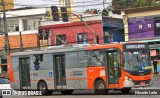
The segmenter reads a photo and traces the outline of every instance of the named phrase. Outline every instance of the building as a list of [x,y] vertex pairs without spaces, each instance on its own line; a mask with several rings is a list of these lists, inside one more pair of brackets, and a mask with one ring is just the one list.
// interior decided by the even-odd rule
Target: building
[[104,39],[104,43],[117,42],[121,42],[125,41],[124,37],[125,39],[124,29],[123,20],[121,19],[109,17],[102,17],[103,31],[104,35],[103,33]]
[[[43,19],[45,19],[45,13],[46,9],[45,8],[39,9],[29,7],[25,8],[27,7],[23,8],[13,9],[12,10],[6,11],[7,21],[8,36],[10,47],[10,52],[15,52],[22,51],[21,47],[24,50],[38,49],[39,48],[38,37],[38,26],[40,25],[40,21]],[[1,21],[0,29],[1,31],[0,40],[0,73],[6,72],[7,70],[7,62],[4,50],[5,40],[4,31],[3,33],[4,28],[3,21]],[[1,13],[0,16],[3,17],[3,14],[0,12]],[[20,31],[21,33],[22,36],[20,36]],[[20,40],[22,37],[22,41]]]
[[[39,29],[40,33],[44,33],[44,37],[40,37],[39,39],[40,39],[41,46],[45,46],[52,45],[50,46],[59,45],[65,44],[65,43],[69,45],[72,44],[86,44],[84,43],[94,44],[95,35],[94,34],[83,22],[79,21],[75,22],[73,22],[60,24],[56,24],[40,26]],[[91,21],[85,21],[88,26],[99,36],[99,43],[102,44],[103,42],[102,24],[101,20],[93,20]],[[45,37],[47,33],[50,33],[48,38]],[[44,43],[46,44],[43,44]]]

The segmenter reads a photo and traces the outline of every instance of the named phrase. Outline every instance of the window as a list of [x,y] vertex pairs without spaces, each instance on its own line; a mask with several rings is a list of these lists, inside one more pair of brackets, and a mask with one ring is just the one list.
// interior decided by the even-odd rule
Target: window
[[113,42],[113,34],[109,33],[108,38],[108,42]]
[[39,25],[39,20],[40,22],[41,18],[34,18],[30,19],[23,19],[23,29],[24,31],[29,30],[37,30]]
[[7,59],[1,59],[1,64],[7,64]]
[[37,60],[41,62],[43,61],[43,54],[38,54],[34,55],[35,59],[36,60]]
[[7,68],[8,70],[7,65],[3,65],[2,67],[1,65],[1,71],[2,73],[6,73],[8,71]]
[[67,52],[66,55],[67,53],[66,58],[66,67],[69,68],[78,68],[79,64],[78,66],[78,53],[76,52]]
[[8,32],[20,31],[19,30],[19,21],[17,20],[9,20],[8,22],[7,20],[7,24]]
[[56,38],[56,45],[61,45],[65,43],[66,41],[66,35],[57,35]]
[[88,41],[87,34],[85,33],[81,33],[77,34],[77,43],[80,44],[84,44],[85,42],[88,43]]
[[80,67],[91,66],[104,66],[105,62],[104,63],[105,59],[105,51],[103,50],[93,50],[91,51],[79,51],[79,65]]

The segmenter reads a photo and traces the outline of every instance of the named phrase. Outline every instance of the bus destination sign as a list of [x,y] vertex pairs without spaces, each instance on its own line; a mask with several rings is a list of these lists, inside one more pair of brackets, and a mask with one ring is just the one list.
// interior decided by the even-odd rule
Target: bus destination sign
[[125,44],[124,46],[124,50],[128,50],[137,49],[143,49],[147,48],[147,44]]

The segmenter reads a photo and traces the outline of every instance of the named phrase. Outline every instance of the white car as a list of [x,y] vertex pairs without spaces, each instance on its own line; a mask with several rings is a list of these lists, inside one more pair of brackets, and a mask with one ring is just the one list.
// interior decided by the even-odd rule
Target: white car
[[6,89],[7,90],[12,89],[8,78],[0,78],[0,90],[2,90]]

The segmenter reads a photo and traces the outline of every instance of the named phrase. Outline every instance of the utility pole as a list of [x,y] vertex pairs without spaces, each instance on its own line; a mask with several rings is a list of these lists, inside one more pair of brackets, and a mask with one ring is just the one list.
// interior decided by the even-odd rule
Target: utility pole
[[2,30],[1,19],[1,13],[0,15],[0,36],[2,34]]
[[23,51],[23,44],[22,39],[22,35],[21,31],[19,31],[20,41],[20,50]]
[[4,28],[3,32],[5,33],[5,50],[8,56],[9,52],[10,54],[10,49],[8,35],[7,25],[6,16],[6,11],[5,13],[6,9],[5,10],[6,2],[5,4],[4,0],[1,0],[1,4],[3,13],[3,18]]
[[103,0],[103,9],[105,9],[105,0]]

